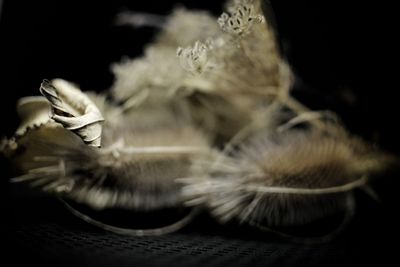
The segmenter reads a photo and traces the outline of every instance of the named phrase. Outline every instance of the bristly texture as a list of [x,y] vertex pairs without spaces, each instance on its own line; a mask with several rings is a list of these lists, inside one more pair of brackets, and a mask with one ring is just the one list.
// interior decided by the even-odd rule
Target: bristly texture
[[[107,102],[103,96],[91,94],[90,98],[85,95],[85,99],[95,107],[98,112],[102,111],[107,121],[103,124],[102,139],[102,148],[95,149],[85,144],[85,136],[75,135],[62,124],[48,118],[48,122],[40,127],[27,130],[24,134],[9,142],[8,152],[20,167],[22,175],[12,180],[16,182],[28,182],[32,185],[40,188],[44,191],[61,195],[97,209],[112,207],[146,211],[182,206],[179,193],[180,187],[174,179],[187,177],[192,160],[199,154],[207,153],[208,147],[206,139],[187,122],[177,117],[169,106],[161,106],[146,115],[149,110],[140,110],[130,109],[126,111],[119,107]],[[67,111],[76,106],[73,101],[80,103],[78,99],[69,98],[67,103],[63,100],[57,101],[50,99],[54,105],[54,109]],[[61,90],[46,81],[41,88],[48,94],[54,95]]]
[[366,186],[368,175],[383,168],[385,161],[380,154],[361,141],[345,135],[333,136],[317,130],[294,130],[283,133],[259,132],[240,145],[238,149],[229,154],[221,155],[218,160],[198,162],[197,168],[204,171],[203,175],[199,174],[199,178],[180,180],[187,185],[183,189],[183,193],[187,200],[188,205],[205,205],[210,212],[221,222],[232,220],[249,223],[253,225],[275,226],[304,224],[347,209],[346,195],[351,194],[354,188]]
[[[235,220],[259,227],[304,224],[350,208],[348,198],[352,199],[353,189],[365,186],[368,181],[368,175],[384,167],[387,159],[363,142],[351,136],[340,126],[324,122],[322,112],[311,112],[291,97],[292,75],[290,68],[280,53],[270,21],[262,15],[261,0],[229,0],[225,11],[218,19],[207,12],[177,9],[160,25],[163,19],[152,17],[148,21],[142,16],[120,18],[120,22],[146,25],[153,24],[161,29],[154,42],[145,47],[143,56],[111,65],[116,79],[109,91],[103,94],[85,93],[72,84],[62,80],[44,81],[40,90],[44,97],[28,97],[20,100],[17,109],[22,121],[14,136],[1,142],[0,149],[20,168],[21,174],[13,182],[25,182],[44,191],[88,205],[94,209],[121,208],[130,211],[154,211],[166,208],[180,208],[185,205],[206,207],[220,222]],[[145,232],[133,230],[136,235],[163,233],[178,229],[190,219],[190,215],[168,227]],[[121,233],[127,231],[98,222],[71,208],[79,217],[105,229]]]

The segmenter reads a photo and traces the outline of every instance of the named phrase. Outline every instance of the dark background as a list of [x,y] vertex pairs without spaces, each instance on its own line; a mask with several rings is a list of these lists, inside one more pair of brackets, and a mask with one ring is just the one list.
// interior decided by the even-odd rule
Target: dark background
[[[281,42],[284,52],[297,74],[298,84],[296,94],[315,109],[332,109],[338,112],[351,130],[381,144],[385,148],[396,152],[400,151],[399,143],[393,141],[400,131],[394,126],[397,88],[394,61],[394,46],[393,41],[395,17],[390,14],[391,8],[384,2],[336,0],[330,1],[306,0],[307,1],[271,0],[272,6],[274,10]],[[123,55],[136,56],[141,53],[143,45],[151,41],[154,31],[148,28],[134,30],[127,27],[115,27],[114,22],[115,15],[122,10],[132,10],[163,14],[168,14],[172,7],[179,3],[192,8],[208,9],[217,15],[221,12],[222,1],[183,0],[179,1],[129,1],[125,0],[107,1],[49,1],[5,0],[0,20],[1,56],[1,70],[0,83],[3,93],[1,100],[1,111],[14,119],[6,127],[2,126],[0,134],[10,135],[18,123],[15,116],[15,100],[22,96],[37,94],[39,85],[43,78],[49,79],[59,77],[78,83],[85,90],[104,90],[109,88],[113,80],[109,67],[110,63],[119,61]]]
[[[313,109],[331,109],[338,113],[350,131],[376,144],[383,149],[396,155],[400,155],[400,131],[397,126],[399,107],[397,95],[398,89],[395,54],[397,49],[394,44],[396,17],[393,13],[394,8],[385,2],[337,0],[333,1],[309,0],[272,0],[282,49],[296,73],[297,79],[293,94]],[[167,14],[176,3],[181,3],[187,7],[208,9],[217,15],[221,12],[222,2],[193,0],[179,1],[128,1],[124,0],[104,1],[47,1],[5,0],[1,9],[0,24],[0,103],[2,122],[0,129],[0,136],[10,136],[18,125],[15,109],[16,99],[28,95],[37,95],[39,86],[43,78],[51,79],[58,77],[75,82],[84,90],[106,90],[112,84],[113,78],[109,70],[110,63],[118,61],[125,55],[134,56],[140,55],[144,44],[152,40],[154,32],[151,28],[136,29],[114,26],[115,15],[122,10],[131,10]],[[48,242],[53,239],[45,233],[61,232],[66,236],[88,236],[86,240],[96,243],[98,232],[73,219],[51,199],[33,198],[25,188],[12,186],[7,181],[11,174],[6,163],[1,160],[1,202],[4,228],[8,233],[7,240],[16,253],[21,245],[15,239],[25,239],[25,253],[39,254],[45,259],[48,247],[31,245],[33,240]],[[322,261],[341,256],[337,259],[344,262],[373,258],[387,259],[393,254],[385,240],[398,241],[395,216],[397,209],[398,170],[391,170],[375,185],[383,203],[378,204],[365,199],[362,203],[359,216],[350,231],[350,237],[346,236],[338,243],[326,247],[316,257]],[[209,236],[202,225],[195,230],[170,237],[163,237],[156,241],[152,239],[140,239],[144,247],[149,246],[147,242],[170,243],[169,248],[176,243],[184,243],[190,239],[198,240],[206,244],[215,239],[215,235]],[[220,243],[235,241],[236,247],[253,246],[260,248],[264,243],[230,233],[218,239]],[[60,255],[76,242],[83,242],[66,239],[60,247]],[[278,242],[277,249],[290,247],[288,255],[301,247]],[[306,249],[296,254],[298,259],[308,256],[314,248]],[[276,258],[251,254],[255,258],[251,262],[260,264],[257,257],[266,261]],[[221,254],[240,255],[234,245]],[[114,237],[118,241],[115,247],[123,246],[119,242],[137,242],[128,238]],[[151,259],[155,250],[151,249],[141,255],[147,260]],[[106,240],[104,246],[110,247],[113,237],[102,233]],[[168,254],[175,253],[186,259],[190,256],[183,253],[181,248]],[[140,255],[131,255],[126,261],[134,259],[140,262]],[[93,259],[87,256],[84,262],[93,264]],[[202,258],[207,264],[207,253],[202,253]],[[83,249],[93,249],[87,242]],[[212,234],[215,227],[207,224]]]

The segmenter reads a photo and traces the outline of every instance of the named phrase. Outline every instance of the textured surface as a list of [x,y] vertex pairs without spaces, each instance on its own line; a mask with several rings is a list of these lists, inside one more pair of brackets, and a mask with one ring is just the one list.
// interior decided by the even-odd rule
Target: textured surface
[[1,241],[6,248],[6,256],[15,263],[34,262],[66,266],[132,266],[136,264],[151,266],[306,266],[337,266],[348,263],[375,262],[382,264],[390,260],[396,247],[390,243],[396,244],[395,223],[386,211],[367,201],[361,206],[355,219],[346,231],[333,241],[328,243],[307,245],[288,242],[269,235],[256,232],[233,226],[221,227],[206,216],[202,216],[183,230],[169,235],[150,237],[139,237],[123,236],[105,232],[83,222],[73,216],[56,199],[39,196],[21,196],[22,187],[13,188],[19,192],[8,199],[8,204],[3,207],[2,234]]

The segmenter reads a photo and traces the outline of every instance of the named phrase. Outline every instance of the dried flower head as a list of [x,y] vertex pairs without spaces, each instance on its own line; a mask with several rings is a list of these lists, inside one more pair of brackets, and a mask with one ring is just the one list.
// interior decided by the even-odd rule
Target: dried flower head
[[[260,112],[259,107],[271,104],[276,100],[286,102],[291,84],[291,70],[281,57],[277,48],[275,36],[267,21],[262,20],[260,1],[229,1],[227,12],[218,21],[227,27],[231,24],[241,27],[233,27],[238,34],[232,34],[223,30],[218,26],[217,19],[206,12],[188,11],[182,8],[177,9],[166,19],[166,23],[154,42],[147,47],[144,56],[136,59],[128,60],[113,65],[113,70],[116,77],[112,90],[113,95],[116,100],[123,103],[124,108],[155,106],[159,103],[178,102],[187,106],[187,113],[191,115],[198,126],[209,130],[208,135],[224,136],[225,142],[229,140],[238,129],[245,127],[251,122],[252,114]],[[220,99],[218,108],[210,108],[208,101],[212,102],[216,99]],[[236,114],[234,122],[223,110],[229,110]],[[220,126],[227,123],[232,126],[231,134]],[[207,119],[199,119],[198,111],[206,115]]]
[[[268,20],[263,18],[260,0],[229,0],[225,11],[218,19],[206,12],[177,9],[165,21],[158,17],[146,18],[137,14],[120,16],[120,21],[154,25],[162,29],[153,42],[148,45],[140,58],[126,59],[111,66],[116,80],[107,94],[84,93],[71,83],[59,79],[43,82],[39,91],[45,96],[24,98],[19,101],[17,109],[22,121],[14,136],[1,142],[0,148],[19,168],[21,173],[13,182],[25,182],[44,191],[85,204],[95,209],[120,208],[129,211],[151,212],[166,209],[180,209],[186,205],[205,207],[221,222],[236,220],[261,228],[265,226],[304,224],[340,211],[352,211],[353,189],[367,185],[369,174],[385,166],[387,159],[363,142],[351,136],[341,127],[321,121],[321,113],[311,112],[290,96],[292,73],[279,51],[275,34]],[[170,227],[148,232],[134,231],[137,235],[163,233],[176,230],[189,220],[184,219]],[[127,232],[95,221],[80,213],[81,218],[106,229],[122,233]],[[305,128],[293,129],[298,123],[306,123]]]
[[240,222],[245,222],[258,227],[267,226],[287,226],[305,224],[351,208],[347,200],[352,197],[353,189],[365,186],[368,181],[368,175],[383,168],[387,159],[363,142],[347,135],[340,130],[338,135],[330,135],[317,130],[292,130],[282,133],[272,133],[268,130],[257,132],[246,141],[242,142],[237,150],[222,155],[209,161],[204,159],[194,167],[200,172],[197,178],[180,180],[187,185],[183,189],[183,193],[187,200],[188,205],[205,205],[210,212],[221,222],[236,220]]
[[260,14],[256,14],[254,11],[254,6],[250,1],[245,1],[248,3],[238,4],[232,8],[231,14],[226,13],[222,13],[222,14],[218,19],[218,23],[222,30],[230,34],[234,35],[241,36],[245,35],[249,33],[252,26],[256,23],[260,23],[264,22],[264,17]]
[[[84,93],[73,88],[58,86],[58,87],[45,80],[41,87],[41,91],[52,105],[54,115],[52,120],[28,131],[8,142],[7,148],[11,157],[23,173],[12,181],[16,182],[26,182],[47,192],[57,194],[97,209],[115,207],[124,209],[149,211],[181,206],[179,186],[174,179],[190,176],[189,169],[192,160],[198,155],[207,153],[208,147],[207,140],[186,121],[174,115],[174,110],[166,105],[150,111],[152,115],[148,114],[148,110],[122,109],[118,106],[107,102],[104,97],[92,94],[90,98]],[[97,122],[90,115],[92,110],[102,118],[100,110],[104,112],[107,119],[103,126],[102,136],[102,147],[95,149],[84,139],[92,135],[82,135],[83,130],[73,133],[80,128],[73,127],[75,122],[87,122],[83,119],[88,117],[88,127]],[[56,84],[59,85],[67,82],[58,80]],[[86,127],[85,123],[79,123],[78,126]],[[77,116],[85,111],[83,116]],[[11,146],[15,141],[17,146]],[[100,104],[98,109],[95,103]]]
[[207,45],[197,40],[193,47],[188,47],[184,48],[180,47],[177,50],[177,55],[180,59],[181,66],[186,70],[193,74],[200,74],[210,67],[208,60],[208,49]]

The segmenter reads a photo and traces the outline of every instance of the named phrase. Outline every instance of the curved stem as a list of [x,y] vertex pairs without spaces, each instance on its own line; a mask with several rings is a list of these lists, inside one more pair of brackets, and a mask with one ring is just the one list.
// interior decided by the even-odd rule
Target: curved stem
[[131,154],[194,154],[205,153],[209,150],[203,147],[189,146],[151,146],[147,147],[117,147],[119,148],[114,147],[106,148],[101,151],[102,154],[114,153]]
[[250,186],[246,186],[245,189],[249,191],[264,193],[294,194],[312,195],[317,194],[317,195],[324,194],[330,194],[347,192],[358,187],[360,187],[367,184],[368,180],[366,176],[361,177],[361,178],[349,183],[343,185],[331,187],[323,188],[298,188],[276,187]]
[[70,212],[79,218],[90,224],[103,229],[117,234],[137,236],[150,236],[161,235],[174,232],[179,230],[185,226],[199,213],[199,209],[197,208],[192,209],[189,214],[185,216],[181,219],[169,225],[162,227],[158,228],[146,229],[135,229],[118,227],[101,222],[87,215],[82,213],[73,207],[64,200],[60,198],[59,199],[66,207]]

